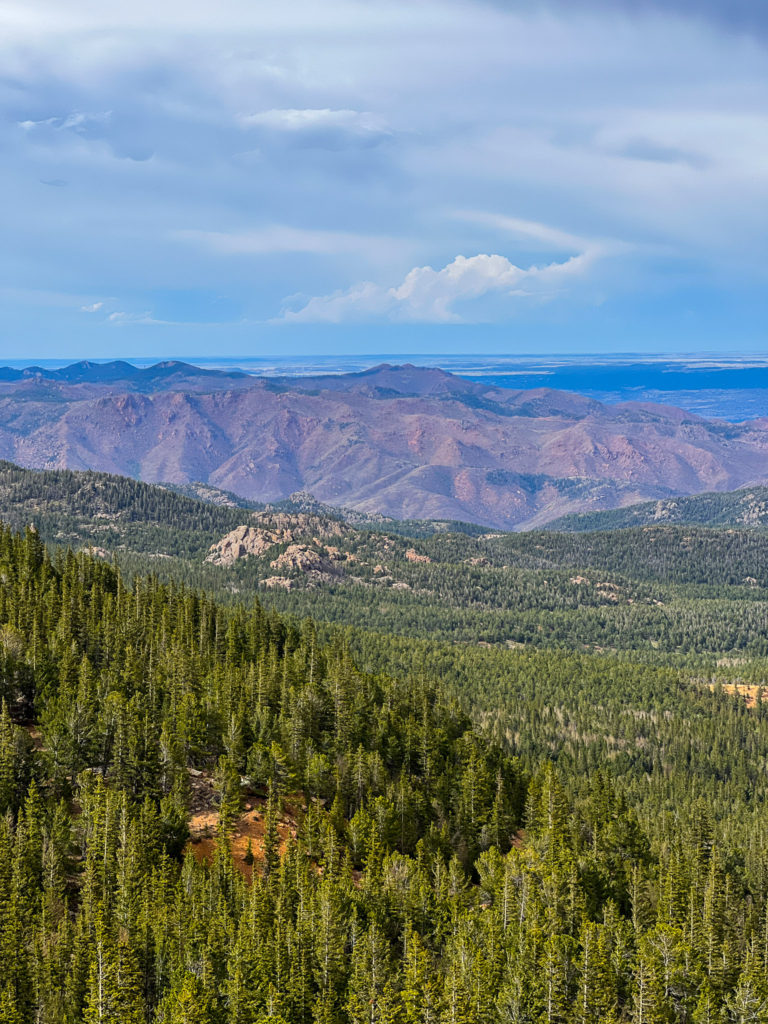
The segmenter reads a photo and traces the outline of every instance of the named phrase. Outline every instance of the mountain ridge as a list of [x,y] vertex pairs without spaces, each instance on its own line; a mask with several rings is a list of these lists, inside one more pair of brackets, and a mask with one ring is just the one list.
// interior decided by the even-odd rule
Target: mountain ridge
[[768,486],[752,486],[728,492],[714,492],[635,504],[618,509],[564,516],[545,525],[547,530],[569,532],[592,532],[658,525],[683,525],[717,527],[725,529],[768,529]]
[[81,365],[0,382],[0,457],[27,467],[93,469],[178,485],[200,482],[256,502],[272,503],[300,491],[311,492],[319,502],[397,518],[459,520],[505,529],[532,528],[567,515],[710,491],[726,491],[768,480],[768,420],[732,424],[704,418],[673,407],[629,402],[610,406],[577,394],[544,388],[515,390],[469,381],[436,368],[384,363],[359,373],[299,378],[261,378],[170,362],[120,376],[122,363]]

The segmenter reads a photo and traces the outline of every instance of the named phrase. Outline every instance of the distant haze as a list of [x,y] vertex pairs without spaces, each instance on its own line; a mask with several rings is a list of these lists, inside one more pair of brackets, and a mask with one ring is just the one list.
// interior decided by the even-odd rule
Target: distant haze
[[[677,406],[710,418],[718,418],[736,422],[768,415],[768,356],[747,356],[706,354],[671,357],[585,355],[520,356],[516,357],[435,355],[412,354],[403,356],[401,361],[428,367],[439,367],[468,379],[509,388],[547,387],[577,392],[609,404],[625,401],[648,401]],[[224,358],[190,359],[193,364],[210,369],[239,370],[259,377],[292,376],[359,372],[387,360],[386,355],[358,355],[344,357],[313,355],[267,359]],[[34,360],[44,367],[64,367],[73,363],[72,359]],[[18,368],[30,366],[30,360],[7,360],[6,365]],[[128,359],[137,366],[151,366],[159,359]]]

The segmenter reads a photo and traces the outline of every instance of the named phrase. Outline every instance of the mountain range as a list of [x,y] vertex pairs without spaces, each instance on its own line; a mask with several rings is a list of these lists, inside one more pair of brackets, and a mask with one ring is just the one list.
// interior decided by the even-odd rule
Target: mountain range
[[462,520],[515,530],[544,524],[559,517],[709,491],[726,491],[768,480],[768,419],[735,424],[707,419],[670,406],[631,402],[610,405],[576,394],[542,388],[515,390],[470,381],[435,368],[383,364],[363,372],[333,376],[259,378],[237,371],[210,370],[172,361],[141,369],[123,361],[103,364],[79,363],[58,370],[0,368],[0,457],[27,467],[93,469],[179,485],[201,482],[257,502],[275,502],[298,490],[310,492],[322,502],[400,518]]

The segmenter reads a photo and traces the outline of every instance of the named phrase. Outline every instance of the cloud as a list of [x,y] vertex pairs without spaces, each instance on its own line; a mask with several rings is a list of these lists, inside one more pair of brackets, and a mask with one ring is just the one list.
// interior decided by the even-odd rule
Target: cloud
[[133,313],[125,311],[114,311],[107,316],[107,321],[112,324],[119,325],[137,323],[141,324],[156,323],[150,311],[146,311],[139,313]]
[[100,311],[104,306],[104,301],[99,301],[88,305],[84,305],[80,308],[82,312],[90,313],[94,313]]
[[98,113],[90,113],[75,111],[63,117],[53,116],[38,120],[23,120],[17,122],[18,127],[25,132],[32,132],[36,130],[48,128],[57,131],[73,131],[79,134],[84,133],[93,126],[102,126],[108,123],[111,117],[111,110]]
[[563,251],[589,251],[594,253],[598,247],[603,250],[606,245],[550,226],[542,223],[495,213],[476,211],[455,211],[453,216],[460,219],[501,230],[512,237],[537,242],[548,248]]
[[571,14],[598,12],[604,16],[621,16],[637,18],[641,16],[654,15],[658,17],[686,19],[710,23],[719,29],[736,33],[750,34],[763,39],[768,38],[768,8],[759,0],[545,0],[532,4],[530,0],[479,0],[479,2],[508,11],[531,9],[559,10]]
[[26,120],[17,122],[18,127],[24,131],[30,131],[37,128],[44,127],[51,127],[56,125],[58,119],[54,118],[49,118],[37,121],[31,120]]
[[106,319],[107,324],[118,327],[139,325],[150,326],[196,328],[229,327],[237,325],[241,326],[247,323],[246,319],[214,321],[165,319],[154,315],[150,310],[140,312],[116,311],[109,314]]
[[383,119],[369,112],[363,112],[352,109],[310,108],[275,108],[256,113],[240,116],[239,121],[242,127],[267,132],[293,147],[335,149],[375,147],[394,136]]
[[[225,296],[248,322],[265,323],[281,309],[275,297],[294,295],[284,319],[385,320],[526,319],[529,340],[573,336],[571,326],[582,314],[612,341],[645,331],[646,344],[677,344],[673,314],[694,304],[693,288],[735,311],[723,333],[724,344],[763,337],[768,197],[765,138],[768,80],[762,37],[714,30],[713,25],[768,24],[768,4],[749,0],[500,0],[493,6],[462,0],[375,4],[351,0],[262,4],[224,0],[219,5],[141,0],[118,6],[82,0],[4,0],[0,92],[0,187],[5,195],[4,232],[14,256],[3,277],[12,287],[72,293],[71,323],[33,298],[18,300],[14,334],[22,345],[77,348],[109,324],[218,318],[219,310],[198,310],[199,290]],[[105,295],[128,296],[86,316],[95,288]],[[632,252],[615,260],[610,240],[625,239]],[[552,295],[565,296],[546,309],[539,304]],[[590,304],[599,287],[605,306]],[[374,342],[354,330],[361,347]]]
[[262,126],[288,132],[297,132],[327,128],[338,128],[358,133],[381,132],[386,129],[383,122],[370,113],[347,109],[302,109],[288,108],[286,109],[272,109],[257,113],[241,116],[240,123],[245,127]]
[[300,253],[324,256],[341,255],[368,256],[401,253],[409,243],[385,236],[374,236],[338,231],[306,229],[283,225],[273,225],[262,228],[239,232],[188,230],[173,232],[174,237],[195,242],[222,254],[245,254],[258,255]]
[[[523,268],[501,255],[480,254],[469,257],[459,255],[438,271],[430,266],[413,267],[398,286],[385,287],[371,282],[361,282],[344,291],[312,298],[298,310],[286,310],[278,322],[332,322],[378,320],[431,323],[481,322],[488,319],[487,308],[492,303],[495,317],[499,316],[499,299],[509,313],[508,301],[530,297],[545,302],[562,293],[572,279],[587,272],[597,260],[627,249],[622,244],[584,238],[542,223],[493,213],[458,211],[453,215],[458,219],[495,228],[512,237],[534,243],[548,251],[571,253],[566,259]],[[463,304],[465,308],[458,312],[455,307]]]
[[438,271],[428,266],[413,268],[399,285],[387,288],[370,282],[362,282],[345,291],[313,298],[298,311],[286,311],[279,321],[292,323],[311,322],[341,323],[349,321],[386,320],[399,322],[452,323],[487,319],[480,313],[464,317],[454,310],[456,305],[486,298],[516,298],[536,296],[544,300],[554,297],[570,279],[584,273],[595,257],[586,251],[564,261],[522,269],[503,256],[480,254],[470,257],[460,255]]
[[60,316],[60,310],[83,310],[88,304],[89,296],[85,293],[75,293],[35,288],[11,286],[2,286],[0,290],[0,299],[7,304],[19,304],[33,306],[37,308],[49,308],[57,311],[56,315]]
[[[619,11],[636,16],[640,13],[650,12],[663,16],[675,15],[679,17],[706,20],[724,29],[740,33],[753,33],[758,36],[768,36],[768,11],[763,3],[757,0],[578,0],[579,6],[615,13]],[[569,6],[573,6],[573,0],[569,0]]]
[[107,316],[107,323],[116,326],[146,325],[155,326],[209,326],[191,323],[168,320],[156,318],[150,310],[140,312],[114,311]]

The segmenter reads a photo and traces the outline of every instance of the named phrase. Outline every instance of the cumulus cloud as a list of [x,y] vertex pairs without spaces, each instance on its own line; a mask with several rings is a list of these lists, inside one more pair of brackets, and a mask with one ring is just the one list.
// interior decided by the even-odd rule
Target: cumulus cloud
[[80,308],[82,312],[90,313],[94,313],[99,311],[103,309],[104,305],[104,301],[99,301],[88,305],[84,305]]
[[[466,320],[454,307],[459,304],[490,297],[516,298],[534,296],[544,299],[551,298],[560,291],[568,280],[585,272],[596,257],[585,251],[560,262],[526,268],[518,267],[504,256],[480,254],[471,257],[459,256],[438,271],[428,266],[413,268],[399,285],[387,288],[370,282],[362,282],[345,291],[313,298],[298,311],[286,311],[281,319],[286,322],[322,322],[335,323],[381,319],[405,322],[441,323],[462,322]],[[484,320],[482,313],[476,319]]]
[[526,298],[547,301],[562,293],[573,279],[585,274],[599,259],[622,251],[626,247],[619,243],[587,239],[543,223],[492,213],[456,211],[455,218],[495,228],[506,234],[551,252],[572,253],[565,258],[523,268],[501,254],[459,255],[439,270],[426,265],[411,269],[400,284],[389,287],[366,281],[329,295],[314,297],[297,310],[285,310],[279,322],[325,322],[334,323],[375,320],[433,323],[481,322],[487,318],[487,308],[492,302],[497,318],[499,299],[503,304]]

